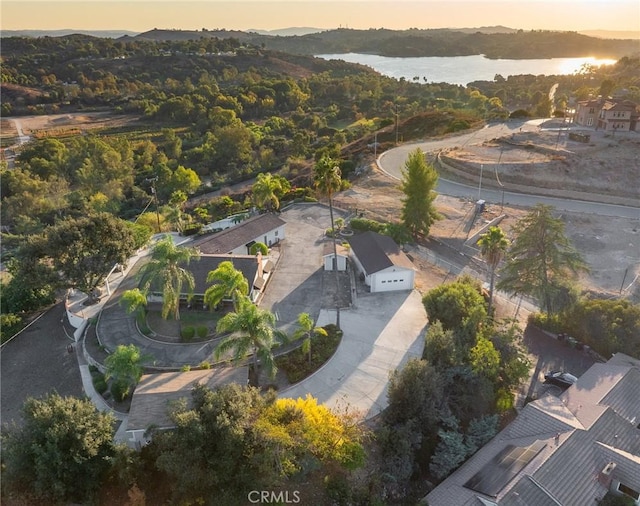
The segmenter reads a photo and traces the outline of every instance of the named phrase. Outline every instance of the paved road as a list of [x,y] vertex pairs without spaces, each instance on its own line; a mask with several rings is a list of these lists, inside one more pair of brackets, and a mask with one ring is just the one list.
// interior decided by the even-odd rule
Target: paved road
[[62,322],[64,313],[64,305],[59,303],[47,311],[44,315],[28,328],[2,347],[0,354],[1,364],[1,394],[0,401],[2,424],[22,421],[22,406],[27,397],[39,398],[54,391],[63,396],[84,397],[83,385],[75,353],[69,353],[67,348],[72,342],[65,333]]
[[[640,220],[640,206],[634,207],[536,195],[482,188],[478,198],[478,186],[472,186],[440,178],[438,183],[437,192],[444,195],[474,199],[480,198],[489,202],[529,207],[539,203],[550,205],[561,211],[585,213],[628,218]],[[401,171],[410,152],[418,148],[427,153],[434,153],[446,148],[471,144],[479,144],[487,140],[505,136],[516,131],[537,131],[542,120],[525,122],[521,121],[490,125],[471,133],[449,137],[443,139],[407,144],[392,149],[380,155],[377,161],[379,167],[393,178],[401,180]]]

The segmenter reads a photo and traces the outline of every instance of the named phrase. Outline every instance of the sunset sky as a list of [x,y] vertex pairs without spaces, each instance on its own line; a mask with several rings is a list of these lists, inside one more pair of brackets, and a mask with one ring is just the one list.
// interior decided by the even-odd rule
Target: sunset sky
[[271,0],[235,1],[203,0],[189,1],[163,0],[157,1],[139,0],[117,1],[93,0],[71,1],[47,0],[2,0],[0,6],[1,30],[41,29],[126,30],[141,32],[155,28],[196,29],[273,29],[291,27],[313,27],[327,29],[342,27],[361,29],[376,28],[402,29],[409,28],[472,27],[499,25],[522,29],[585,30],[599,29],[640,31],[640,0],[555,0],[551,1],[511,0],[486,1],[482,0],[398,0],[385,2],[358,0],[333,1],[329,0],[293,0],[276,2]]

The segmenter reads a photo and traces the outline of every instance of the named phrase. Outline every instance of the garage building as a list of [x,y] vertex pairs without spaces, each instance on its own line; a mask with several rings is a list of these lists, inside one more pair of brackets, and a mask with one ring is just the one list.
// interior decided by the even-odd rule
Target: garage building
[[353,236],[349,241],[351,248],[351,257],[358,271],[364,275],[365,284],[369,286],[371,292],[410,290],[414,288],[415,272],[412,262],[392,238],[369,231]]

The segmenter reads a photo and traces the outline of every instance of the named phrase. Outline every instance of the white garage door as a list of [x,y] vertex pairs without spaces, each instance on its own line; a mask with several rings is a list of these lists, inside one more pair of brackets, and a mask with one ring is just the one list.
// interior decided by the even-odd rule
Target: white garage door
[[413,273],[409,271],[398,271],[400,272],[382,273],[377,273],[375,276],[375,292],[393,291],[400,290],[409,290],[413,288]]

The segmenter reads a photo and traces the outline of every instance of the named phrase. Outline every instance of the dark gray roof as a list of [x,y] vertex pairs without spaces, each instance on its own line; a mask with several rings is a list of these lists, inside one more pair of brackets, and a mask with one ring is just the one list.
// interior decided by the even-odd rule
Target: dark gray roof
[[353,252],[360,262],[367,275],[370,275],[383,270],[389,267],[396,266],[408,269],[413,269],[413,265],[409,259],[391,237],[368,231],[366,232],[352,236],[349,240]]
[[250,218],[235,226],[214,234],[205,236],[194,241],[190,245],[199,249],[201,253],[208,254],[227,254],[239,247],[246,245],[252,241],[260,238],[267,233],[285,224],[283,220],[274,214],[267,213]]
[[577,505],[595,504],[594,499],[605,495],[607,488],[599,480],[600,471],[610,462],[617,464],[611,476],[634,490],[640,490],[640,434],[638,414],[640,407],[640,362],[619,356],[604,364],[595,364],[571,387],[560,397],[547,396],[526,405],[515,420],[428,495],[427,499],[432,506],[446,506],[451,505],[478,506],[482,495],[464,487],[464,484],[508,445],[524,446],[536,440],[547,441],[547,446],[517,477],[500,492],[497,498],[500,506],[518,506]]
[[[619,461],[601,449],[599,443],[616,447],[636,456],[640,455],[640,434],[638,429],[619,416],[611,409],[607,409],[587,431],[577,430],[567,439],[533,475],[535,480],[563,505],[581,505],[594,504],[594,497],[602,497],[607,490],[598,480],[598,474],[609,461]],[[635,471],[640,478],[640,462],[636,462]]]
[[209,272],[215,270],[223,261],[231,261],[235,269],[240,270],[251,287],[255,280],[258,270],[258,262],[257,257],[253,256],[235,255],[201,255],[200,259],[191,262],[187,268],[194,276],[195,284],[194,294],[203,294],[211,284],[206,281]]
[[[250,288],[255,282],[258,271],[258,262],[257,257],[248,255],[201,255],[199,259],[194,259],[187,265],[182,265],[185,269],[192,273],[195,282],[194,295],[202,295],[211,284],[207,282],[207,277],[209,272],[214,270],[224,261],[231,261],[235,269],[240,270],[248,282]],[[161,289],[159,281],[151,286],[151,292],[160,292]],[[187,287],[183,287],[185,294]]]
[[174,427],[169,414],[171,403],[180,399],[186,399],[188,407],[192,405],[191,391],[196,383],[206,385],[212,389],[228,383],[246,384],[246,368],[232,367],[215,367],[208,370],[163,373],[144,375],[136,387],[132,399],[127,424],[127,430],[145,430],[153,425],[161,429]]
[[524,505],[547,506],[558,506],[558,502],[538,483],[531,476],[525,476],[510,490],[500,502],[500,506],[520,506]]

